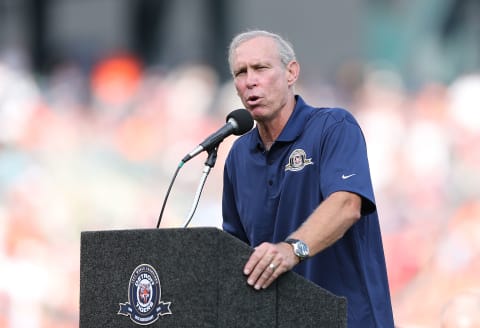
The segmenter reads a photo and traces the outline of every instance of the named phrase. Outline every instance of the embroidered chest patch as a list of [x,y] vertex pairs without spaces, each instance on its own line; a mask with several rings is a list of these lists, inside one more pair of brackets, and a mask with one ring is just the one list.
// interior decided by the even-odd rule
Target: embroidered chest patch
[[299,171],[303,169],[306,165],[310,165],[313,164],[311,158],[307,158],[306,152],[302,149],[295,149],[290,155],[288,164],[285,165],[285,171]]

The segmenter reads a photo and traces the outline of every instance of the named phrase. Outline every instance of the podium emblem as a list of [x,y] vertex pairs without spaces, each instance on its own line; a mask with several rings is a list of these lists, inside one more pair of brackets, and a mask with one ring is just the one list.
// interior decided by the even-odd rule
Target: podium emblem
[[161,288],[159,276],[154,268],[148,264],[141,264],[134,269],[129,282],[128,291],[128,302],[124,303],[119,303],[120,307],[118,314],[121,315],[129,316],[132,321],[140,325],[148,325],[158,320],[159,316],[167,315],[172,313],[170,309],[171,302],[165,302],[161,301]]

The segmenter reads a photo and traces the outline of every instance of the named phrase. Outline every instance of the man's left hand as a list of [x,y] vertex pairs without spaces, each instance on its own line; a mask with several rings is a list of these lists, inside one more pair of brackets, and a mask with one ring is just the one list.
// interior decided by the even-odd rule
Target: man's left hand
[[299,259],[293,252],[291,245],[283,242],[277,244],[267,243],[265,242],[258,246],[251,255],[244,268],[244,273],[247,277],[247,283],[251,286],[258,290],[267,288],[270,284],[282,274],[292,269],[295,265],[299,263]]

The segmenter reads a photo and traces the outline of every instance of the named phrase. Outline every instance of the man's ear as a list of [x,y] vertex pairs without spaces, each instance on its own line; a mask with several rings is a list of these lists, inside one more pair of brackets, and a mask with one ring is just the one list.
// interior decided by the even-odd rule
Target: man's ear
[[288,83],[289,85],[293,85],[297,80],[299,75],[300,70],[300,66],[298,62],[294,60],[293,60],[289,62],[286,68],[287,78]]

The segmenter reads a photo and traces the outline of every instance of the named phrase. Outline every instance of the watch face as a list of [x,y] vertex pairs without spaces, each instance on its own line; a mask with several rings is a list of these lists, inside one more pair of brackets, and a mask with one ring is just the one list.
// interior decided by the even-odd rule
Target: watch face
[[299,240],[296,244],[296,250],[297,256],[304,258],[309,256],[309,251],[308,246],[304,243],[300,241]]
[[307,257],[309,255],[309,251],[308,246],[304,243],[299,241],[298,243],[297,241],[297,246],[298,256],[303,257]]
[[309,250],[308,245],[303,242],[303,241],[296,239],[295,239],[290,238],[285,240],[285,241],[293,246],[293,250],[296,256],[297,256],[302,260],[308,258],[310,253]]

